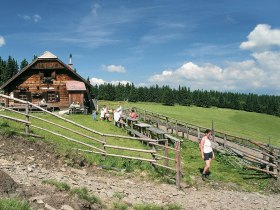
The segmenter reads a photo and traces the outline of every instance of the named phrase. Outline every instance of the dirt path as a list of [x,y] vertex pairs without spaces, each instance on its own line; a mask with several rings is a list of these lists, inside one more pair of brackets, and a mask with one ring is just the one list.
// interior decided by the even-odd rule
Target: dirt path
[[[172,203],[181,205],[185,209],[271,209],[280,209],[280,195],[264,195],[257,193],[250,193],[226,190],[221,189],[218,185],[216,190],[211,189],[200,181],[198,189],[186,186],[180,191],[173,185],[157,183],[148,181],[140,177],[145,177],[145,174],[124,174],[111,172],[94,167],[86,167],[83,169],[77,169],[66,166],[63,158],[56,156],[51,147],[41,142],[37,143],[23,140],[19,138],[15,139],[10,139],[2,138],[0,141],[0,164],[1,170],[7,174],[18,184],[17,193],[29,200],[34,208],[41,209],[101,209],[97,206],[92,206],[65,192],[61,192],[52,187],[42,184],[42,180],[54,179],[58,181],[65,182],[72,187],[86,187],[92,193],[100,197],[107,207],[113,202],[119,199],[115,197],[121,197],[122,201],[130,205],[138,203],[153,203],[163,205]],[[4,179],[0,172],[0,176],[2,183]]]

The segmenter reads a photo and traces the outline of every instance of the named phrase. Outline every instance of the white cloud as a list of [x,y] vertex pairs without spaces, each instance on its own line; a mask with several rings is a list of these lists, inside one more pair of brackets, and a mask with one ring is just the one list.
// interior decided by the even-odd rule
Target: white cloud
[[114,85],[118,85],[119,83],[123,85],[130,84],[132,84],[132,82],[123,80],[119,81],[114,81],[108,82]]
[[102,65],[101,68],[106,71],[110,72],[125,73],[126,71],[126,69],[121,65],[107,65],[109,66]]
[[273,47],[280,47],[280,29],[271,29],[271,26],[266,24],[258,24],[254,29],[248,36],[248,41],[242,42],[240,46],[241,49],[250,50],[265,50],[270,49]]
[[222,70],[220,67],[209,64],[205,64],[204,66],[199,66],[191,62],[184,63],[181,67],[176,70],[172,71],[173,70],[164,70],[161,74],[157,74],[152,76],[149,78],[149,82],[156,83],[164,83],[173,84],[171,83],[178,84],[176,85],[195,81],[199,83],[202,81],[211,80],[221,80],[222,76]]
[[0,46],[1,48],[4,44],[5,46],[5,41],[4,37],[0,35]]
[[193,89],[199,89],[225,91],[244,92],[253,92],[269,94],[280,94],[280,84],[279,80],[280,76],[280,52],[278,47],[280,47],[280,29],[271,29],[270,25],[260,24],[255,27],[255,28],[248,36],[248,41],[241,43],[240,48],[255,51],[251,55],[251,59],[238,62],[229,62],[223,67],[218,66],[211,64],[198,65],[192,62],[187,62],[177,69],[173,70],[168,69],[161,72],[161,73],[152,75],[148,80],[150,84],[169,85],[173,87],[178,87],[178,85],[187,86]]
[[34,22],[38,22],[42,19],[40,15],[36,14],[32,16],[32,19]]
[[95,86],[95,85],[99,85],[107,83],[110,83],[114,85],[118,85],[119,83],[124,85],[128,84],[132,84],[132,82],[123,80],[121,81],[114,80],[112,81],[106,81],[102,79],[96,78],[91,78],[90,81],[91,84]]
[[30,16],[31,15],[23,15],[19,14],[18,17],[26,21],[32,21],[37,23],[38,22],[42,19],[40,15],[39,14],[35,14]]
[[99,85],[107,83],[102,79],[96,78],[91,78],[90,81],[91,84],[95,86],[95,85]]
[[[177,69],[175,70],[165,70],[158,74],[152,75],[149,79],[150,84],[169,85],[173,87],[178,87],[178,85],[188,86],[194,89],[216,90],[221,91],[232,91],[245,92],[243,91],[266,93],[280,94],[280,82],[279,84],[280,73],[279,69],[280,63],[280,52],[266,51],[265,52],[255,53],[252,56],[253,59],[240,62],[229,62],[224,68],[210,64],[198,65],[191,62],[187,62]],[[270,92],[266,91],[270,90]]]

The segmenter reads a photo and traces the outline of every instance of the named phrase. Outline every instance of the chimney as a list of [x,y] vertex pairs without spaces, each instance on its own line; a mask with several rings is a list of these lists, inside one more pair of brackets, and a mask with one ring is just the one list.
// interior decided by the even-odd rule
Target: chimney
[[69,58],[69,62],[68,66],[72,69],[73,69],[72,66],[73,68],[72,59],[72,54],[70,52]]

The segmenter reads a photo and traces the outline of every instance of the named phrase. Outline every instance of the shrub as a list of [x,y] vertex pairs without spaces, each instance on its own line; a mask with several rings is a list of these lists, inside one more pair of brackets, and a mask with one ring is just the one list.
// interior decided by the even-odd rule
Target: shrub
[[67,184],[63,182],[59,182],[55,180],[43,180],[42,182],[43,184],[47,184],[55,186],[58,190],[63,191],[68,191],[70,190],[70,186]]
[[30,210],[30,208],[29,204],[25,201],[20,200],[16,198],[1,198],[0,201],[0,209],[3,210]]

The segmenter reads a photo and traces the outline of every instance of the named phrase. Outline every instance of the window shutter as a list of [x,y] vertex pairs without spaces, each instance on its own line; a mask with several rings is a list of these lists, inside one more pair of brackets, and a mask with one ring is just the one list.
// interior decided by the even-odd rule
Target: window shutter
[[19,98],[19,92],[13,92],[14,96],[14,98]]
[[31,92],[26,92],[27,101],[32,102],[31,96]]
[[47,103],[48,101],[48,97],[47,92],[44,92],[43,91],[42,96],[45,100]]
[[56,71],[53,71],[51,74],[52,79],[56,79]]
[[44,73],[41,71],[39,72],[40,80],[42,80],[44,76]]

